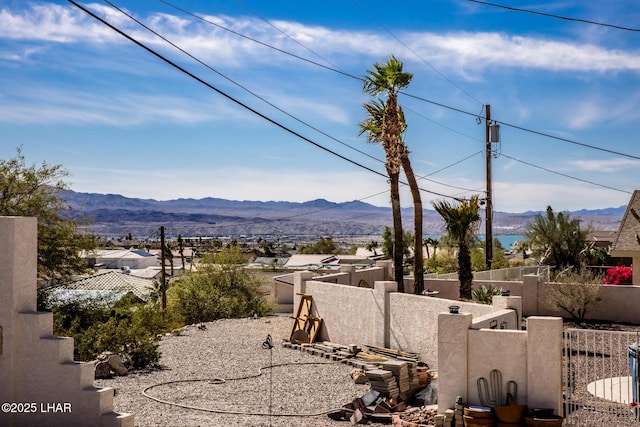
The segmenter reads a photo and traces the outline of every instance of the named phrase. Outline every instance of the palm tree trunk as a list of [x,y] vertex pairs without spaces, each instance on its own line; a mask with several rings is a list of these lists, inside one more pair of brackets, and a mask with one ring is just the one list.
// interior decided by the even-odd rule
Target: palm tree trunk
[[462,241],[459,244],[459,251],[458,255],[459,271],[458,275],[460,283],[460,299],[472,300],[472,289],[473,275],[471,261],[470,250],[468,244]]
[[424,264],[422,246],[423,248],[423,217],[421,197],[417,181],[413,172],[408,155],[405,147],[405,151],[402,156],[402,165],[411,191],[414,207],[414,293],[420,295],[424,290]]
[[393,252],[394,266],[394,277],[398,287],[398,292],[404,292],[404,278],[403,265],[404,247],[402,223],[399,190],[399,172],[389,172],[390,184],[390,190],[392,211],[394,232],[394,248]]

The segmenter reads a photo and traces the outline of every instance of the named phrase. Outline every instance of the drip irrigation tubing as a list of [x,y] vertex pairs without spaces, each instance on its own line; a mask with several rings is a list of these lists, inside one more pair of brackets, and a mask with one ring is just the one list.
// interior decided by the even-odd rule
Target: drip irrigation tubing
[[219,414],[232,415],[262,416],[285,417],[309,417],[325,415],[339,409],[345,409],[338,407],[329,409],[325,411],[310,413],[303,413],[283,412],[279,413],[257,412],[220,409],[189,405],[163,399],[153,396],[148,393],[151,389],[162,386],[181,383],[198,382],[207,382],[213,385],[220,384],[224,384],[231,381],[240,381],[259,377],[263,374],[263,370],[286,366],[313,365],[330,365],[342,363],[339,361],[333,362],[290,362],[271,365],[258,368],[258,373],[241,377],[229,378],[181,379],[183,380],[174,380],[153,384],[145,388],[142,392],[143,396],[160,403],[183,408]]

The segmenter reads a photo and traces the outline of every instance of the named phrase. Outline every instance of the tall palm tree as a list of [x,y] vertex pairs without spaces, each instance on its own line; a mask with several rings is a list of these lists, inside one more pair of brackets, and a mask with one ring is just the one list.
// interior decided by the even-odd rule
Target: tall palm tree
[[[414,207],[414,289],[416,294],[421,294],[424,289],[424,258],[422,250],[423,240],[422,241],[423,219],[422,204],[419,186],[413,172],[404,140],[400,139],[400,146],[399,150],[400,162],[407,178],[412,195]],[[373,143],[383,144],[381,137],[383,116],[384,118],[385,102],[380,100],[373,100],[363,106],[368,114],[367,119],[360,123],[360,135],[366,132],[368,142]],[[399,118],[400,120],[402,135],[407,128],[402,108],[398,106]]]
[[445,222],[446,226],[446,230],[450,237],[457,242],[458,250],[458,264],[459,268],[458,275],[460,283],[460,298],[472,300],[472,288],[473,274],[471,265],[470,246],[470,241],[474,234],[476,225],[480,220],[479,211],[480,207],[478,195],[474,195],[469,199],[464,199],[460,200],[456,203],[442,200],[432,202],[434,209],[441,215]]
[[404,248],[403,232],[399,191],[399,177],[401,165],[399,158],[395,153],[398,151],[393,142],[389,142],[389,138],[385,139],[384,124],[384,119],[379,120],[379,116],[385,109],[384,102],[380,100],[373,100],[363,106],[370,116],[359,124],[360,128],[359,136],[366,132],[367,141],[371,143],[381,143],[384,149],[386,157],[385,167],[389,177],[390,189],[390,198],[392,210],[394,243],[393,250],[394,278],[397,284],[399,292],[404,292],[404,274],[403,270]]

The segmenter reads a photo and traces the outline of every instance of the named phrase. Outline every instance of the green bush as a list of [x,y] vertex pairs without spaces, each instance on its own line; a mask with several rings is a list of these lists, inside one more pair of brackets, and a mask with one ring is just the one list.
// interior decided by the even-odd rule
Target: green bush
[[493,296],[500,295],[501,293],[501,289],[496,287],[491,284],[487,285],[483,285],[479,288],[474,289],[472,292],[474,299],[478,302],[482,304],[492,304],[492,300]]
[[197,271],[188,273],[175,282],[169,292],[169,298],[170,308],[184,323],[189,324],[210,321],[222,318],[233,318],[269,315],[273,310],[273,305],[263,291],[264,284],[258,275],[244,268],[245,264],[242,254],[238,248],[232,246],[212,256],[205,256],[200,263]]
[[168,315],[164,317],[157,303],[142,303],[132,294],[126,295],[114,304],[111,300],[91,298],[60,300],[49,299],[43,292],[40,308],[52,310],[54,318],[54,335],[74,337],[74,359],[84,361],[94,360],[103,352],[108,351],[122,356],[132,368],[141,368],[156,365],[160,358],[157,335],[172,329],[179,325]]
[[436,255],[432,256],[425,261],[425,273],[435,273],[442,274],[453,273],[458,271],[458,262],[456,257],[449,253],[445,251],[441,250]]

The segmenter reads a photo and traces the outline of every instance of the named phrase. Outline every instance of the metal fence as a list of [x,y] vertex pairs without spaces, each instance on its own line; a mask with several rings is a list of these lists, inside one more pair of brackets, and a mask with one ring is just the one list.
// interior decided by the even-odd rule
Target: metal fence
[[636,345],[640,340],[640,332],[630,332],[588,329],[565,329],[564,336],[563,386],[564,426],[640,426],[638,409],[634,409],[634,403],[638,398],[638,357]]
[[[550,278],[550,266],[521,266],[519,267],[515,267],[500,269],[482,271],[473,273],[474,277],[474,280],[497,281],[523,281],[522,276],[527,275],[534,274],[539,276],[543,282],[548,282]],[[458,272],[454,273],[441,274],[433,273],[428,273],[424,275],[425,279],[447,279],[451,280],[458,279]]]

